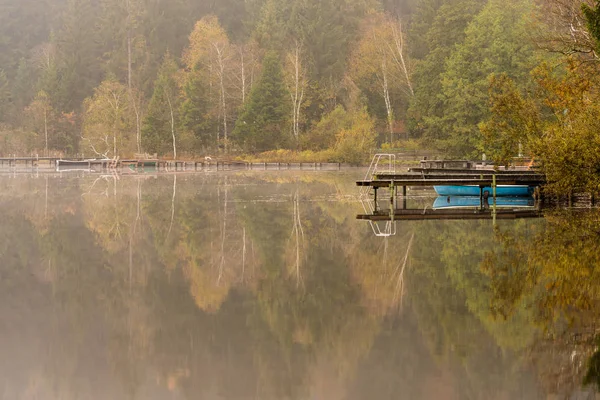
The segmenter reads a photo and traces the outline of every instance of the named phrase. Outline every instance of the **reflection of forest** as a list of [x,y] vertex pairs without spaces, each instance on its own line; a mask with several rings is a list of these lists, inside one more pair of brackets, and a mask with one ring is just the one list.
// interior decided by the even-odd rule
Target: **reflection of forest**
[[[103,178],[0,178],[0,351],[0,392],[5,398],[86,399],[161,399],[165,398],[248,399],[536,398],[545,393],[566,393],[578,387],[595,346],[586,344],[594,329],[598,288],[594,285],[598,231],[597,218],[574,219],[561,216],[544,221],[503,222],[496,231],[485,221],[407,223],[399,226],[398,236],[385,239],[373,237],[367,227],[353,219],[360,206],[352,200],[354,176],[335,174],[270,173],[264,176],[249,174]],[[547,384],[561,370],[561,384]]]

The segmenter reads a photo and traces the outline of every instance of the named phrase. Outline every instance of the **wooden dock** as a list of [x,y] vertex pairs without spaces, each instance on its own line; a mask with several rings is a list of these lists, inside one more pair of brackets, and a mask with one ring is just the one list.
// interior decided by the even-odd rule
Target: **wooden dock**
[[173,160],[137,158],[131,159],[86,159],[79,157],[62,158],[58,157],[14,157],[0,157],[0,167],[7,167],[12,168],[22,166],[35,168],[45,164],[62,170],[75,169],[93,170],[97,169],[108,170],[119,170],[123,169],[136,170],[153,169],[159,171],[185,171],[189,172],[211,170],[223,171],[234,170],[339,170],[350,166],[349,164],[339,163],[303,162],[263,162],[259,163],[236,160]]
[[357,186],[377,188],[388,187],[434,186],[441,185],[462,185],[491,186],[495,183],[505,185],[520,185],[539,186],[546,182],[545,176],[538,173],[492,173],[477,171],[463,171],[459,173],[452,173],[442,174],[438,173],[424,174],[406,173],[408,174],[375,174],[371,180],[362,180],[356,182]]
[[[395,173],[394,155],[377,155],[374,159],[365,179],[355,182],[361,189],[361,199],[365,212],[356,217],[360,220],[367,220],[372,224],[383,221],[390,222],[406,220],[438,220],[489,219],[493,221],[507,219],[538,218],[543,215],[538,201],[534,206],[518,207],[497,207],[496,187],[506,185],[537,187],[535,194],[539,200],[540,189],[546,182],[546,177],[537,171],[521,168],[494,170],[486,166],[475,168],[475,163],[461,160],[437,162],[421,162],[421,167],[409,169],[408,173]],[[479,186],[479,205],[457,208],[443,208],[407,209],[407,187],[432,187],[434,186]],[[383,196],[378,199],[379,189],[387,190],[388,206],[381,208],[379,203]],[[483,189],[491,188],[491,194]],[[369,203],[368,208],[364,203],[365,199]],[[400,197],[398,192],[400,187],[402,191]]]
[[[484,172],[473,170],[463,170],[458,173],[433,173],[429,174],[407,173],[403,174],[387,173],[377,173],[373,175],[372,179],[356,181],[356,185],[366,190],[373,189],[375,204],[377,204],[379,189],[389,189],[391,202],[394,203],[397,196],[397,190],[401,187],[404,204],[406,202],[407,188],[412,187],[455,186],[478,186],[480,189],[480,197],[484,197],[484,188],[491,187],[492,191],[490,197],[495,197],[495,188],[499,185],[522,185],[535,187],[539,187],[546,183],[545,176],[536,172],[531,172],[521,171],[518,173],[496,173]],[[536,190],[536,196],[540,193]]]

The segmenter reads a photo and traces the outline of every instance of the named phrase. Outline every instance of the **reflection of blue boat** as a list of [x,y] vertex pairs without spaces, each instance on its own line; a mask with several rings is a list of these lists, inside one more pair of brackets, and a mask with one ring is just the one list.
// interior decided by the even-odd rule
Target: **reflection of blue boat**
[[[473,196],[480,197],[480,186],[471,185],[469,186],[433,186],[438,195],[443,196]],[[496,188],[496,196],[503,196],[521,197],[532,196],[534,189],[532,187],[525,185],[498,185]],[[483,187],[483,191],[489,191],[490,198],[492,194],[492,187]]]
[[[480,207],[481,205],[479,196],[474,197],[472,196],[439,196],[434,202],[433,209],[451,208],[474,207]],[[535,203],[533,197],[504,197],[496,199],[496,206],[503,208],[533,207]],[[491,198],[487,200],[490,206],[494,203]]]

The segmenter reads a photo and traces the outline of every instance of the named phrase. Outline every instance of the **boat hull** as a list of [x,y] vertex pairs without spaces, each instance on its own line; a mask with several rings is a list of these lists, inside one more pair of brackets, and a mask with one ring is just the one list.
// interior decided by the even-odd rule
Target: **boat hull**
[[101,165],[106,162],[108,161],[106,160],[91,159],[89,160],[57,160],[56,163],[57,167],[88,167],[94,165]]
[[[434,186],[434,189],[439,196],[468,196],[479,197],[481,193],[479,186]],[[496,197],[527,197],[533,194],[533,188],[525,185],[498,185],[496,188]],[[484,187],[483,192],[488,192],[491,197],[492,194],[492,187]]]
[[[432,208],[435,209],[466,208],[481,207],[481,199],[477,196],[441,196],[436,198]],[[496,199],[496,207],[501,208],[516,208],[533,207],[535,204],[533,197],[503,197]]]

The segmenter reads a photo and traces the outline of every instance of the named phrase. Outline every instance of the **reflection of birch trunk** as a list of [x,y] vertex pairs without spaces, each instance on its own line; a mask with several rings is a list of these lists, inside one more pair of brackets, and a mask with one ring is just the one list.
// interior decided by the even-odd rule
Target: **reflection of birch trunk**
[[133,272],[133,243],[136,237],[137,229],[140,218],[141,189],[141,181],[138,181],[137,194],[137,207],[135,219],[133,224],[133,228],[130,235],[129,246],[129,292],[131,293],[132,288]]
[[244,281],[245,277],[245,272],[246,252],[246,229],[244,226],[243,231],[243,238],[242,257],[242,282]]
[[227,211],[228,193],[228,189],[225,185],[225,192],[223,208],[223,212],[222,221],[223,221],[221,233],[221,249],[220,251],[221,255],[219,265],[218,274],[217,285],[220,285],[221,280],[222,280],[225,262],[225,243],[227,224]]
[[172,176],[174,177],[173,184],[173,192],[171,206],[171,218],[168,232],[167,237],[167,241],[170,236],[172,229],[174,220],[175,210],[176,189],[177,181],[177,175],[175,174]]
[[404,258],[402,263],[398,265],[394,273],[397,274],[395,289],[394,298],[394,302],[400,299],[402,307],[402,302],[404,295],[404,274],[407,266],[408,260],[414,239],[415,234],[413,233],[410,238]]
[[120,217],[117,194],[117,177],[113,176],[113,184],[114,182],[113,191],[114,205],[115,211],[116,221],[113,227],[115,231],[115,238],[121,238],[120,225]]
[[48,176],[46,176],[45,179],[45,204],[44,217],[47,222],[48,214]]
[[304,233],[300,213],[299,194],[299,190],[297,189],[294,195],[293,200],[293,225],[292,234],[295,239],[295,267],[296,285],[298,289],[302,280],[301,271],[301,249],[304,244]]

